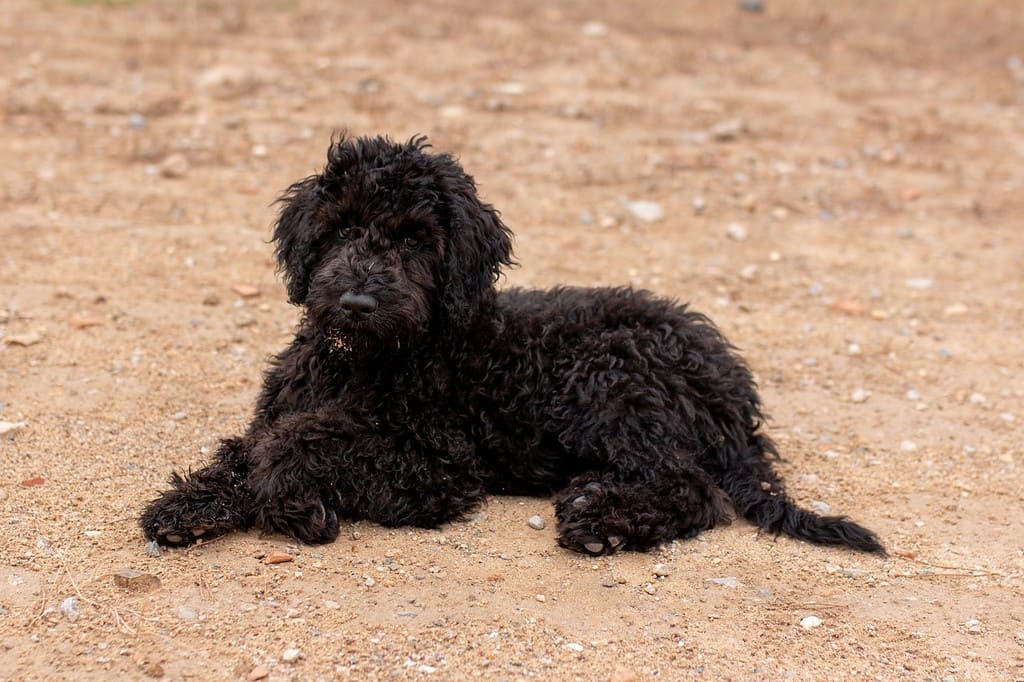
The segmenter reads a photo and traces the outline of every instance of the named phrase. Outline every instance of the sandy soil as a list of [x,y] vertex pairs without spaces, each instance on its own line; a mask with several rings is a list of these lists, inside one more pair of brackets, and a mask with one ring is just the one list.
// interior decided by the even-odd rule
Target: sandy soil
[[[0,21],[0,421],[15,424],[0,439],[0,679],[489,679],[1024,680],[1024,343],[1024,45],[1018,0],[768,1],[765,13],[741,12],[732,0],[610,3],[347,3],[292,1],[90,2],[6,0]],[[332,546],[297,548],[281,537],[238,534],[186,551],[147,556],[135,517],[173,470],[199,466],[219,439],[244,428],[266,357],[286,343],[296,318],[274,273],[267,238],[277,192],[318,167],[331,132],[346,127],[354,133],[429,134],[437,147],[457,153],[515,232],[522,267],[508,273],[507,285],[632,283],[689,302],[712,315],[755,366],[786,462],[781,469],[801,503],[851,514],[881,534],[893,553],[886,560],[764,536],[742,521],[651,553],[589,560],[556,548],[547,499],[497,498],[470,521],[427,532],[349,523]],[[128,567],[158,577],[160,587],[120,588],[112,575]],[[656,202],[665,215],[649,223],[633,215],[633,201]],[[259,559],[275,549],[295,560],[270,566]],[[549,522],[541,532],[526,525],[535,513]]]

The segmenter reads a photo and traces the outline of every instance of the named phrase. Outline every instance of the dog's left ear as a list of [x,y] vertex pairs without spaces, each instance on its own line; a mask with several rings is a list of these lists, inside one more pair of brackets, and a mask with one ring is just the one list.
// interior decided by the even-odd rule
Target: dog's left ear
[[465,173],[455,160],[445,154],[437,158],[445,165],[446,194],[450,201],[450,227],[444,260],[441,302],[451,324],[463,325],[471,321],[483,302],[493,297],[495,284],[503,266],[513,266],[511,232],[502,222],[494,207],[479,200],[473,178]]
[[299,305],[304,303],[308,293],[309,282],[314,264],[313,246],[315,229],[313,218],[316,205],[316,193],[319,177],[311,176],[290,186],[277,201],[282,204],[274,230],[275,254],[278,264],[279,271],[283,273],[290,304]]

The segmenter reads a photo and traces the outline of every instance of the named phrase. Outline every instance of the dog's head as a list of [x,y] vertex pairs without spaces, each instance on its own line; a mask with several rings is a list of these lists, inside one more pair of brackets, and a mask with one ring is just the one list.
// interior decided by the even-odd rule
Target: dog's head
[[423,136],[403,144],[379,137],[332,141],[323,172],[293,184],[281,197],[282,206],[274,231],[277,258],[292,304],[304,305],[312,322],[323,334],[364,346],[391,346],[441,325],[459,327],[470,323],[494,297],[494,285],[502,266],[512,264],[510,233],[491,206],[479,201],[473,179],[448,154],[431,154]]

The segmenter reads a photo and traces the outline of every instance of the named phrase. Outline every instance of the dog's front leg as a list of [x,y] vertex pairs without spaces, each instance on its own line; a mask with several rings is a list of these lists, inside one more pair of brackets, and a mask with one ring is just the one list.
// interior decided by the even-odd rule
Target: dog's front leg
[[215,454],[213,463],[197,471],[182,476],[175,473],[171,480],[172,487],[150,503],[141,516],[140,523],[147,538],[169,546],[183,546],[192,544],[201,537],[208,538],[250,526],[251,494],[245,484],[248,470],[248,453],[254,438],[249,435],[223,441]]
[[308,544],[323,544],[335,540],[339,532],[338,511],[344,507],[338,498],[337,483],[343,471],[350,474],[363,458],[361,454],[375,438],[368,433],[373,427],[364,420],[355,419],[345,411],[327,408],[316,411],[292,413],[274,423],[249,453],[250,463],[245,487],[252,492],[251,511],[252,525],[266,532],[279,532]]
[[431,528],[463,516],[481,503],[485,495],[482,479],[475,462],[473,448],[461,431],[446,424],[442,415],[423,416],[421,421],[403,423],[401,430],[382,427],[375,418],[330,408],[307,413],[295,413],[280,419],[252,451],[247,487],[253,493],[252,525],[265,531],[279,532],[309,544],[331,543],[339,534],[339,517],[370,520],[389,526],[410,525]]

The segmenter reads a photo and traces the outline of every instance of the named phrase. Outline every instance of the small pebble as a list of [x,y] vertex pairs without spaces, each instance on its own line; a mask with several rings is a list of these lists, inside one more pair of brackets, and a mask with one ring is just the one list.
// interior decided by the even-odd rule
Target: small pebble
[[976,635],[978,634],[982,634],[983,630],[979,621],[975,619],[971,619],[964,623],[967,633]]
[[639,200],[625,202],[625,207],[630,213],[634,217],[643,222],[650,223],[660,221],[664,216],[664,210],[658,202]]
[[290,554],[276,550],[272,550],[264,555],[263,560],[263,564],[276,564],[290,562],[294,560],[294,556]]
[[969,312],[969,310],[967,306],[961,303],[954,303],[943,309],[943,314],[948,317],[962,316]]
[[913,452],[917,450],[917,446],[916,443],[910,440],[902,440],[900,446],[901,450],[905,452]]
[[260,296],[260,289],[255,286],[244,284],[236,284],[231,287],[232,291],[243,298],[252,298]]
[[131,114],[128,119],[128,126],[134,129],[140,129],[145,128],[147,121],[146,117],[140,113],[136,112]]
[[732,141],[738,138],[746,129],[744,122],[738,119],[729,119],[721,122],[713,126],[709,131],[713,139],[720,142]]
[[978,405],[982,405],[987,402],[987,398],[983,394],[976,392],[969,394],[968,400],[971,404]]
[[576,652],[580,652],[584,651],[584,647],[581,643],[571,642],[566,644],[565,643],[565,648],[569,649]]
[[851,401],[855,403],[863,403],[868,400],[870,396],[870,392],[862,388],[857,388],[852,392],[851,397]]
[[738,223],[733,223],[728,226],[726,232],[727,236],[735,241],[742,242],[748,238],[748,231],[744,226]]
[[174,610],[177,617],[183,620],[195,620],[198,615],[194,608],[184,605],[180,605]]
[[643,591],[648,594],[653,595],[656,593],[657,589],[652,583],[645,583],[642,587]]
[[738,587],[739,583],[737,577],[727,576],[729,577],[709,578],[705,579],[705,581],[713,584],[733,588]]
[[703,197],[697,196],[692,201],[692,205],[695,215],[699,215],[703,214],[707,206],[706,201]]
[[662,563],[658,563],[653,566],[653,572],[655,576],[660,577],[666,577],[670,575],[670,571],[666,565]]
[[101,326],[105,324],[103,320],[98,318],[73,315],[68,320],[68,325],[76,329],[87,329],[92,327]]
[[269,668],[264,665],[258,665],[252,669],[248,675],[248,679],[252,682],[256,682],[269,676]]
[[62,601],[60,608],[61,613],[70,621],[75,621],[80,615],[80,609],[77,598],[75,596],[71,596]]
[[865,312],[864,306],[860,303],[856,301],[836,301],[829,306],[831,310],[838,313],[854,317],[862,316]]
[[917,290],[924,290],[932,288],[934,284],[933,279],[925,277],[918,277],[906,280],[906,284],[909,288]]
[[179,153],[175,153],[166,157],[161,163],[159,167],[160,172],[163,177],[173,179],[179,179],[184,177],[189,171],[189,163],[186,157]]
[[161,583],[159,577],[136,570],[127,568],[119,571],[113,575],[114,584],[122,588],[132,591],[149,591],[160,587]]
[[821,514],[828,514],[831,510],[830,505],[823,501],[819,501],[815,500],[817,501],[812,501],[810,505],[812,510]]
[[0,435],[4,435],[26,427],[27,423],[23,421],[15,422],[0,421]]
[[811,615],[804,618],[800,621],[800,626],[805,629],[810,630],[819,627],[823,622],[819,617]]
[[592,21],[584,24],[581,30],[584,36],[593,38],[605,36],[608,32],[608,29],[606,25],[600,22]]
[[911,389],[906,392],[905,396],[908,400],[917,402],[916,401],[920,400],[920,394],[915,390]]
[[287,648],[282,654],[281,658],[283,662],[288,663],[294,663],[302,656],[302,652],[296,648]]
[[31,346],[37,344],[42,340],[42,336],[37,331],[31,331],[26,333],[9,335],[3,338],[3,342],[8,345],[15,345],[25,347]]
[[545,522],[543,518],[538,515],[534,515],[528,519],[528,525],[532,528],[536,530],[543,530],[545,527]]
[[543,594],[539,594],[535,595],[535,600],[541,603],[545,603],[546,601],[546,596]]

